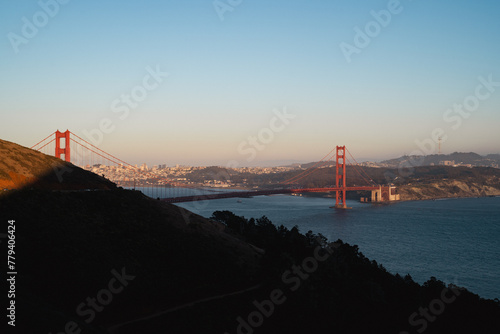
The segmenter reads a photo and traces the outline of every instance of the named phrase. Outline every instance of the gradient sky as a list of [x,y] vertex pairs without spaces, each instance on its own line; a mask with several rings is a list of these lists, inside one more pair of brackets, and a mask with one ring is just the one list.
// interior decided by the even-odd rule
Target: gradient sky
[[[29,147],[56,130],[69,130],[85,138],[85,132],[98,128],[102,119],[110,119],[114,130],[104,135],[99,147],[130,163],[166,164],[223,165],[234,159],[241,166],[294,161],[302,162],[319,160],[336,145],[346,145],[357,158],[378,160],[408,154],[419,149],[417,141],[430,141],[433,129],[443,129],[443,153],[459,152],[500,153],[500,85],[479,89],[482,97],[477,106],[473,105],[480,76],[500,83],[500,1],[402,0],[385,27],[376,22],[370,11],[387,10],[393,1],[311,0],[266,0],[220,0],[233,10],[224,12],[222,21],[211,0],[169,1],[71,1],[61,5],[53,17],[39,13],[42,9],[38,1],[8,1],[0,2],[0,74],[0,138]],[[112,102],[142,85],[148,69],[157,67],[170,74],[125,116],[112,110]],[[296,116],[260,148],[254,159],[250,159],[248,137],[266,133],[275,115],[273,110],[285,110]],[[355,27],[375,29],[368,45],[355,44]],[[23,36],[24,17],[31,23],[37,18],[40,26],[35,36]],[[467,118],[446,110],[465,101],[472,103]],[[341,48],[341,43],[360,46],[348,62]],[[13,33],[26,42],[13,47]],[[41,0],[51,4],[56,0]]]

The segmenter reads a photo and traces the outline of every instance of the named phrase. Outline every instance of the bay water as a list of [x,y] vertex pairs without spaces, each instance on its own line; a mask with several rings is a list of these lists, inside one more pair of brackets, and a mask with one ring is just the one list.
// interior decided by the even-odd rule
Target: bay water
[[268,217],[275,225],[283,225],[289,229],[296,225],[303,234],[309,231],[320,233],[332,241],[339,239],[352,245],[358,245],[361,252],[371,260],[375,260],[393,274],[398,273],[403,276],[409,273],[416,282],[423,283],[433,276],[442,281],[462,286],[484,298],[500,298],[500,197],[469,198],[401,202],[385,205],[360,203],[356,201],[347,201],[347,205],[353,209],[341,210],[332,209],[335,199],[328,198],[281,195],[237,199],[235,198],[175,204],[207,218],[216,210],[228,210],[238,215],[248,218]]

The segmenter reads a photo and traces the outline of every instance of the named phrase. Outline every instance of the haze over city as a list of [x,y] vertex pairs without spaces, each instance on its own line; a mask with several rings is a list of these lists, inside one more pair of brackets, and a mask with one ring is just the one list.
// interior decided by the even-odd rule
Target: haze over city
[[232,5],[225,1],[67,1],[1,2],[0,7],[2,93],[0,133],[2,138],[29,147],[56,130],[69,130],[91,141],[104,150],[132,164],[156,164],[225,165],[234,160],[240,165],[275,165],[319,160],[336,145],[346,145],[360,160],[381,160],[415,152],[437,153],[437,138],[442,137],[443,153],[456,152],[499,153],[500,87],[499,3],[494,1],[366,1],[362,3],[347,1],[233,1]]

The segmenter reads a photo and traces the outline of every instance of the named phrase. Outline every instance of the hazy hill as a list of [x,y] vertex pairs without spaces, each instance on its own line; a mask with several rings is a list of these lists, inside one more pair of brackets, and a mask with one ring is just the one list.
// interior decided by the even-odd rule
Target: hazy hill
[[455,152],[450,154],[438,154],[423,156],[404,156],[394,159],[387,160],[377,163],[386,167],[397,168],[402,164],[400,163],[409,162],[413,167],[422,166],[439,165],[440,162],[445,161],[453,161],[457,164],[469,164],[473,166],[490,167],[495,167],[495,165],[500,165],[500,154],[491,154],[484,156],[471,152],[467,153],[459,152]]
[[[500,165],[500,154],[490,154],[483,156],[473,152],[466,153],[460,152],[456,152],[449,154],[436,154],[424,156],[402,156],[398,158],[385,160],[374,164],[376,166],[390,168],[399,168],[401,164],[407,163],[414,167],[437,165],[442,161],[453,161],[457,164],[469,164],[478,167],[495,167],[496,165]],[[318,166],[326,166],[330,165],[335,166],[335,161],[330,161],[332,162],[322,163],[314,162],[290,165],[290,167],[296,167],[300,166],[306,169],[314,166],[318,164]]]
[[496,161],[500,164],[500,154],[489,154],[485,156],[488,160],[489,159]]
[[67,190],[76,189],[111,189],[116,187],[113,183],[95,174],[91,173],[71,164],[56,158],[5,140],[0,140],[0,189],[16,189],[26,186],[44,189],[63,189]]

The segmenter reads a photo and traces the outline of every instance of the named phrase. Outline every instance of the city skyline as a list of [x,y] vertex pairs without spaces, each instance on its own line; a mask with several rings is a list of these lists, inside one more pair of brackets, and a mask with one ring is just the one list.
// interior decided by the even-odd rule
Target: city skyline
[[29,147],[56,130],[70,130],[131,164],[227,165],[236,162],[241,166],[272,165],[317,161],[337,145],[346,145],[358,159],[379,161],[413,153],[438,154],[438,138],[442,138],[442,153],[462,152],[499,153],[500,46],[496,41],[500,26],[497,18],[500,6],[497,2],[409,1],[372,1],[365,3],[313,1],[221,1],[161,2],[87,2],[43,0],[23,3],[4,2],[0,6],[2,63],[1,138]]

